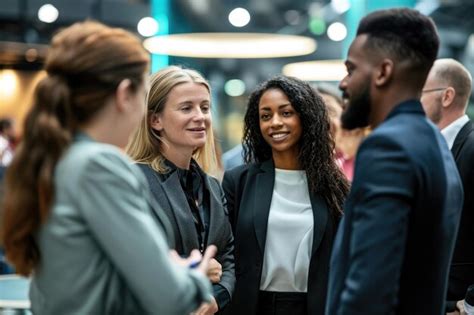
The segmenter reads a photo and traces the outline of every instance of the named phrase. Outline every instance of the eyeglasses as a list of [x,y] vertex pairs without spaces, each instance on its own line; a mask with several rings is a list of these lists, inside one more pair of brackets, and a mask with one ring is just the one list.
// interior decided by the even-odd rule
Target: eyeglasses
[[424,90],[422,90],[422,93],[430,93],[428,92],[440,91],[445,90],[449,87],[438,87],[440,88],[435,88]]

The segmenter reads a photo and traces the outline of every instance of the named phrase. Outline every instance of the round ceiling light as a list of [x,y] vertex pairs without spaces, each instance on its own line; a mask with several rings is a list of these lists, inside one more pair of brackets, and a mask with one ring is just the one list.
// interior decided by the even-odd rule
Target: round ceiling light
[[347,72],[346,68],[342,60],[317,60],[319,61],[314,61],[291,63],[284,66],[282,71],[285,75],[289,76],[293,76],[307,81],[340,81],[346,76]]
[[245,92],[246,88],[245,84],[242,80],[238,79],[234,79],[227,81],[224,86],[224,91],[225,91],[227,95],[232,96],[234,97],[243,95]]
[[46,23],[52,23],[56,21],[58,19],[59,13],[58,9],[53,5],[51,4],[44,4],[39,8],[38,13],[38,19],[43,22]]
[[345,39],[347,35],[347,29],[345,25],[339,22],[335,22],[330,25],[327,30],[327,34],[330,39],[334,41],[341,41]]
[[228,17],[229,21],[233,26],[238,27],[242,27],[248,24],[249,23],[251,18],[250,14],[246,9],[242,8],[237,8],[233,10],[232,10],[229,15]]
[[159,28],[159,24],[154,18],[150,17],[143,17],[139,22],[137,26],[137,29],[140,34],[145,37],[153,36],[154,35],[158,32]]
[[259,33],[190,33],[188,34],[179,34],[159,36],[149,38],[144,41],[145,47],[150,53],[176,56],[200,58],[263,58],[286,57],[305,55],[313,53],[316,49],[317,45],[315,40],[311,38],[302,36]]

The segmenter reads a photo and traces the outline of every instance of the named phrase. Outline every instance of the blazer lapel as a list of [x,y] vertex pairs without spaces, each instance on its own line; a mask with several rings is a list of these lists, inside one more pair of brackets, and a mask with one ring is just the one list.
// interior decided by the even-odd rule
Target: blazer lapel
[[310,193],[310,197],[313,214],[314,225],[313,230],[313,239],[312,252],[311,256],[313,257],[321,242],[325,231],[328,219],[328,214],[329,210],[326,203],[323,198],[319,195],[314,196],[314,195]]
[[148,197],[147,200],[157,220],[161,225],[167,237],[168,245],[171,247],[173,247],[176,240],[176,236],[172,227],[171,222],[169,218],[173,218],[174,215],[170,207],[168,207],[159,202],[163,200],[168,200],[162,189],[158,177],[157,173],[147,164],[136,164],[142,171],[147,179],[148,184],[151,194],[147,194]]
[[148,197],[148,202],[151,208],[154,212],[156,216],[157,220],[163,229],[167,239],[168,245],[168,246],[173,247],[176,240],[176,236],[175,234],[168,216],[164,213],[164,208],[159,205],[157,201],[152,198],[154,197],[150,197],[149,199]]
[[185,195],[182,189],[177,173],[175,171],[163,182],[161,184],[170,204],[175,217],[178,229],[182,239],[183,250],[187,255],[193,249],[198,249],[199,247],[197,233],[193,220],[193,216]]
[[217,195],[219,191],[218,187],[215,187],[209,177],[210,176],[204,176],[204,183],[209,192],[210,205],[209,206],[209,231],[207,239],[207,245],[213,244],[216,238],[215,234],[220,230],[219,224],[223,224],[218,220],[219,211],[223,210],[222,211],[222,215],[224,210],[219,208],[221,202],[221,198]]
[[252,207],[254,211],[254,226],[258,243],[261,251],[263,254],[265,245],[268,220],[272,197],[273,193],[275,172],[272,160],[262,163],[261,168],[262,172],[256,175],[256,185],[254,188],[254,206]]
[[461,129],[457,135],[453,144],[453,146],[451,150],[455,160],[457,159],[459,154],[466,139],[469,135],[473,128],[473,126],[472,121],[468,121]]

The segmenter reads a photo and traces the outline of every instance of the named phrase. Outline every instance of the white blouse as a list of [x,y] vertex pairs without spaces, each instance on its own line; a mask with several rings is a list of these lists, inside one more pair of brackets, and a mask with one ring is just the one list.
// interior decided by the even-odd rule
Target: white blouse
[[284,292],[307,292],[307,283],[313,236],[313,214],[305,171],[275,169],[275,182],[268,220],[268,224],[264,255],[263,267],[260,285],[260,290]]

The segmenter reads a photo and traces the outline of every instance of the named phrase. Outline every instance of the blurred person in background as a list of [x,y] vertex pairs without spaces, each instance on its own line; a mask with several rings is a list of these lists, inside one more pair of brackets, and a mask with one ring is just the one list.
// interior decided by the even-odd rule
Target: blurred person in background
[[316,88],[322,97],[327,107],[328,113],[331,123],[331,132],[335,141],[336,155],[336,161],[349,181],[352,181],[354,170],[355,157],[359,146],[362,141],[369,133],[369,128],[357,128],[353,130],[347,130],[341,127],[340,119],[344,110],[344,104],[342,99],[336,91],[332,87],[320,84]]
[[[7,167],[11,162],[13,156],[15,140],[16,132],[15,134],[14,124],[13,120],[9,118],[0,119],[0,206],[3,200],[4,194],[4,177]],[[14,271],[10,264],[8,264],[5,257],[1,239],[0,240],[0,274],[7,274],[14,273]],[[0,207],[0,215],[1,213],[1,205]],[[0,219],[0,226],[1,224],[1,217]]]
[[460,224],[453,256],[450,267],[447,297],[447,311],[455,311],[456,301],[463,300],[469,286],[474,283],[474,193],[474,145],[474,127],[472,122],[466,114],[472,87],[472,76],[461,63],[452,59],[438,59],[431,69],[422,91],[421,101],[427,116],[437,125],[446,140],[455,160],[462,181],[465,194]]
[[216,245],[218,250],[216,258],[211,261],[208,275],[213,284],[214,297],[210,305],[199,310],[196,314],[212,314],[224,309],[231,299],[235,280],[234,269],[233,238],[227,212],[224,194],[218,180],[207,174],[214,174],[218,167],[211,118],[211,97],[209,83],[196,71],[175,66],[169,66],[152,75],[147,100],[146,113],[127,148],[128,153],[147,177],[150,189],[159,207],[154,209],[155,213],[165,213],[171,222],[175,242],[171,246],[181,255],[188,255],[196,247],[202,252],[211,244]]
[[0,119],[0,167],[6,167],[10,164],[13,157],[13,154],[16,134],[15,133],[14,123],[12,119],[8,118]]
[[230,311],[234,314],[286,314],[290,315],[323,314],[326,299],[329,260],[333,241],[342,212],[342,207],[348,188],[348,182],[335,162],[333,142],[330,135],[330,125],[323,100],[308,84],[295,78],[280,76],[262,83],[250,96],[245,116],[244,137],[244,148],[246,164],[225,172],[223,186],[228,204],[229,213],[235,235],[236,275],[236,286]]
[[[210,284],[204,273],[213,250],[207,252],[197,270],[188,270],[189,260],[170,254],[162,228],[166,227],[166,217],[151,217],[151,199],[144,176],[118,148],[125,146],[130,135],[139,123],[145,110],[146,75],[149,58],[138,39],[124,30],[89,21],[72,25],[54,36],[45,65],[47,76],[36,86],[34,103],[25,120],[23,139],[7,172],[2,235],[8,259],[21,275],[31,275],[30,296],[32,312],[36,314],[186,314],[196,309],[204,301],[210,301]],[[201,255],[195,251],[190,259],[199,260]]]
[[243,152],[243,148],[242,144],[238,144],[222,154],[222,160],[223,166],[225,170],[229,170],[237,166],[244,164]]

